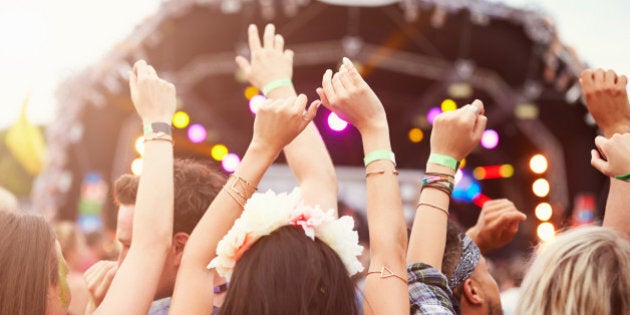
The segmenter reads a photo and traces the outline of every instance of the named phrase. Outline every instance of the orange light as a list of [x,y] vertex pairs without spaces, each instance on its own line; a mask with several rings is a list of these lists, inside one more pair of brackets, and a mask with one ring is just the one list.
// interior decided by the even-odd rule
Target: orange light
[[535,209],[535,214],[537,218],[541,221],[548,221],[552,216],[553,212],[552,208],[550,204],[546,202],[545,202],[538,204]]
[[244,96],[249,100],[260,93],[258,89],[256,87],[252,86],[248,86],[244,91]]
[[542,222],[544,223],[539,224],[537,228],[537,235],[540,240],[544,242],[552,241],[555,237],[555,228],[552,223],[546,222]]
[[134,175],[138,176],[142,173],[143,163],[143,159],[141,158],[137,158],[132,162],[131,166],[131,170]]
[[409,140],[414,143],[418,143],[422,141],[424,137],[424,134],[422,130],[418,128],[413,128],[409,130],[408,135]]
[[530,159],[529,164],[530,168],[533,172],[537,174],[541,174],[545,172],[548,168],[548,162],[546,158],[546,157],[541,154],[536,154]]
[[534,182],[532,186],[532,190],[535,195],[539,197],[545,197],[549,194],[550,188],[549,182],[545,179],[543,178],[539,178]]

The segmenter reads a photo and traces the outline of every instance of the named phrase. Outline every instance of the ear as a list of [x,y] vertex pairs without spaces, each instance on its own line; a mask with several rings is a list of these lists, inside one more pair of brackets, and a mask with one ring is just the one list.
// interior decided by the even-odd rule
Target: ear
[[483,303],[483,297],[480,295],[481,291],[476,282],[475,282],[469,278],[463,281],[462,288],[462,295],[466,300],[469,304],[475,305],[479,305]]
[[171,249],[174,259],[174,265],[179,266],[181,262],[181,258],[182,258],[185,246],[190,235],[184,232],[178,232],[174,235],[173,236],[172,241],[172,245]]

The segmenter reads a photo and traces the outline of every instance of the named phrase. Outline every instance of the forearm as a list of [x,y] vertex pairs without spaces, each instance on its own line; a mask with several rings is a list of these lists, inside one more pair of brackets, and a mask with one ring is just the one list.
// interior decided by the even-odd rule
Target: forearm
[[628,206],[630,203],[630,182],[628,182],[611,178],[610,188],[607,201],[603,222],[603,226],[615,229],[627,238],[630,239],[630,214],[628,211]]
[[[407,263],[409,264],[422,262],[432,266],[436,269],[441,270],[442,260],[446,242],[446,235],[448,216],[443,212],[437,209],[427,206],[422,206],[417,208],[409,243],[407,255]],[[439,190],[428,188],[423,190],[420,196],[419,203],[428,204],[448,211],[450,202],[450,196]],[[433,164],[427,164],[426,172],[436,172],[454,175],[455,171],[446,167]]]
[[[213,201],[204,215],[193,231],[186,245],[177,278],[171,309],[172,314],[184,314],[208,313],[212,311],[213,280],[213,271],[206,268],[207,264],[216,256],[216,250],[218,243],[233,225],[235,220],[239,217],[243,209],[233,196],[227,191],[237,178],[231,177]],[[245,180],[255,188],[269,165],[274,161],[278,154],[271,154],[265,149],[250,145],[235,175]],[[236,186],[242,194],[249,198],[254,190],[245,189],[241,186]]]

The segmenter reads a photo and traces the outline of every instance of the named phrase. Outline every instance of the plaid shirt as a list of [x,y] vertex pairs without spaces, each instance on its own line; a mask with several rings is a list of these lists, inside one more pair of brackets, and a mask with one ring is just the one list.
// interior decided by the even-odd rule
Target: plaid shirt
[[452,292],[448,285],[448,281],[445,275],[427,264],[421,263],[418,263],[407,266],[408,276],[408,285],[410,304],[410,314],[456,314],[451,301],[452,296]]

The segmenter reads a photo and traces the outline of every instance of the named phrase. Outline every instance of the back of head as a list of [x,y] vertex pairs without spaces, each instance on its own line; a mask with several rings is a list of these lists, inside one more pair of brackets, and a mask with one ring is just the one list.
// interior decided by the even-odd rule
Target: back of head
[[630,243],[612,230],[601,227],[587,227],[566,232],[558,236],[552,243],[544,245],[535,256],[533,263],[523,281],[521,289],[521,299],[517,308],[517,314],[628,314],[630,310]]
[[58,273],[59,263],[56,251],[54,234],[51,228],[42,217],[0,211],[0,314],[24,315],[45,314],[48,290],[51,285],[57,285],[59,278]]
[[318,239],[311,240],[299,226],[282,226],[269,235],[258,240],[251,248],[246,251],[236,264],[226,299],[221,310],[221,314],[261,314],[265,315],[300,314],[358,314],[353,284],[343,263],[333,249]]
[[[225,181],[225,177],[219,172],[200,161],[189,159],[175,159],[174,164],[174,225],[173,234],[180,232],[190,234],[209,206],[221,189]],[[130,175],[124,175],[117,179],[114,185],[114,196],[118,204],[131,205],[135,204],[139,181],[138,177]]]

